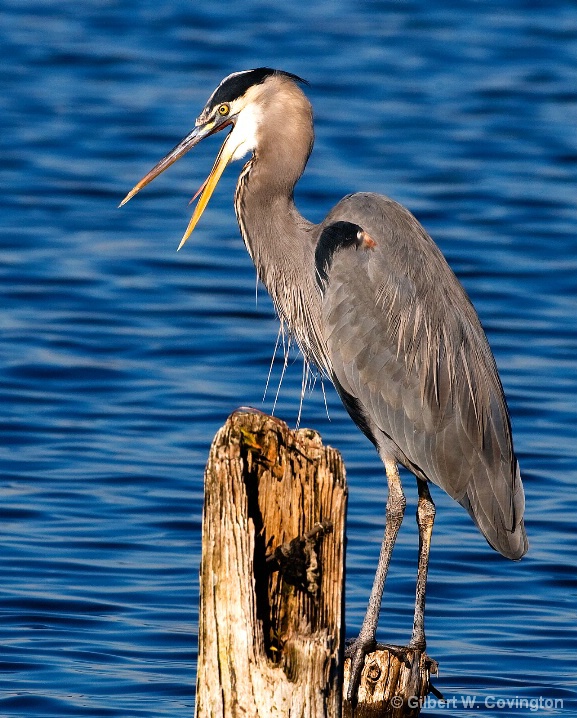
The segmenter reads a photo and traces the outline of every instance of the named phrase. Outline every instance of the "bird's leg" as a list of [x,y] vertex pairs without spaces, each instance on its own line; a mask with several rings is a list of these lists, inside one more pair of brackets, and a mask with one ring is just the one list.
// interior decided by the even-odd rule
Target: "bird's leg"
[[384,460],[388,484],[388,497],[386,507],[386,516],[385,531],[376,572],[368,606],[359,635],[351,645],[347,647],[345,655],[351,659],[349,679],[347,694],[347,700],[354,704],[358,688],[366,654],[375,649],[375,638],[384,587],[392,552],[405,511],[406,503],[396,461],[388,458]]
[[426,480],[417,479],[419,497],[416,514],[419,533],[418,571],[417,575],[415,609],[412,635],[409,647],[424,652],[426,645],[424,622],[426,587],[431,539],[435,515],[435,506],[432,500]]

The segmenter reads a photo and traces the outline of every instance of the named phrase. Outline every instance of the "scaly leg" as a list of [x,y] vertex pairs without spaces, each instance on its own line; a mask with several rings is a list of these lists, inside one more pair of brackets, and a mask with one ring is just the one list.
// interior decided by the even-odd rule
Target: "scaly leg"
[[384,461],[388,484],[388,497],[386,507],[386,518],[385,531],[376,572],[368,606],[359,635],[347,649],[345,655],[351,659],[350,675],[347,693],[347,700],[354,705],[359,684],[365,656],[375,648],[375,638],[384,587],[392,552],[405,511],[406,503],[396,461],[387,457]]
[[425,651],[426,644],[424,622],[426,587],[431,539],[435,515],[435,506],[432,500],[426,481],[417,479],[419,497],[417,509],[417,522],[419,530],[419,543],[418,566],[414,620],[411,640],[408,647],[422,651]]

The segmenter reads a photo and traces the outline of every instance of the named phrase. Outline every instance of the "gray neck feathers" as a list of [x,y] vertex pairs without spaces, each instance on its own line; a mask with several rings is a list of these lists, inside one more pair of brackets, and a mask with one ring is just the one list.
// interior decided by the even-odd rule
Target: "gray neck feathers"
[[[258,147],[240,175],[235,196],[235,208],[242,236],[260,278],[271,296],[277,312],[308,361],[313,362],[322,370],[328,371],[329,367],[321,331],[321,298],[316,284],[314,255],[318,231],[317,227],[302,217],[294,205],[293,190],[305,167],[312,145],[313,136],[311,107],[299,88],[291,82],[282,80],[283,103],[276,94],[277,102],[269,102],[258,138]],[[292,101],[287,102],[287,92]]]

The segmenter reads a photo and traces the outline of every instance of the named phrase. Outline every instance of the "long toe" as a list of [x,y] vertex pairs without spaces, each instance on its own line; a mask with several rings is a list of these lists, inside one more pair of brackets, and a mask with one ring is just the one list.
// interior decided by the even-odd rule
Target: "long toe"
[[[388,704],[392,699],[402,700],[410,706],[409,700],[422,700],[431,691],[438,699],[441,695],[432,685],[430,679],[431,675],[438,675],[438,664],[422,650],[416,649],[410,645],[406,646],[365,641],[360,636],[348,644],[345,650],[345,657],[350,659],[345,699],[350,706],[350,715],[354,715],[360,700],[364,711],[377,696]],[[364,659],[370,653],[375,654],[369,659]]]
[[345,658],[350,658],[350,664],[349,679],[346,698],[353,706],[356,704],[359,685],[362,671],[365,661],[365,656],[375,650],[376,644],[374,639],[363,640],[360,635],[348,644],[345,650]]
[[402,646],[394,644],[380,643],[375,643],[375,650],[386,650],[393,655],[408,668],[410,668],[412,664],[413,651],[410,646]]

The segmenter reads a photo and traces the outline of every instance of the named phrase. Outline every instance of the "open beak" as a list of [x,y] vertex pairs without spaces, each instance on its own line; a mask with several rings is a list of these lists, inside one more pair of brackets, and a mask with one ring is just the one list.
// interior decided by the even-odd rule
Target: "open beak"
[[[119,206],[123,206],[127,202],[144,187],[206,137],[223,129],[232,123],[227,122],[217,126],[212,122],[197,127],[193,130],[146,174],[125,197]],[[179,250],[191,235],[203,212],[225,168],[231,160],[236,148],[229,142],[230,132],[221,147],[209,176],[201,187],[202,192],[186,231],[178,247]]]

